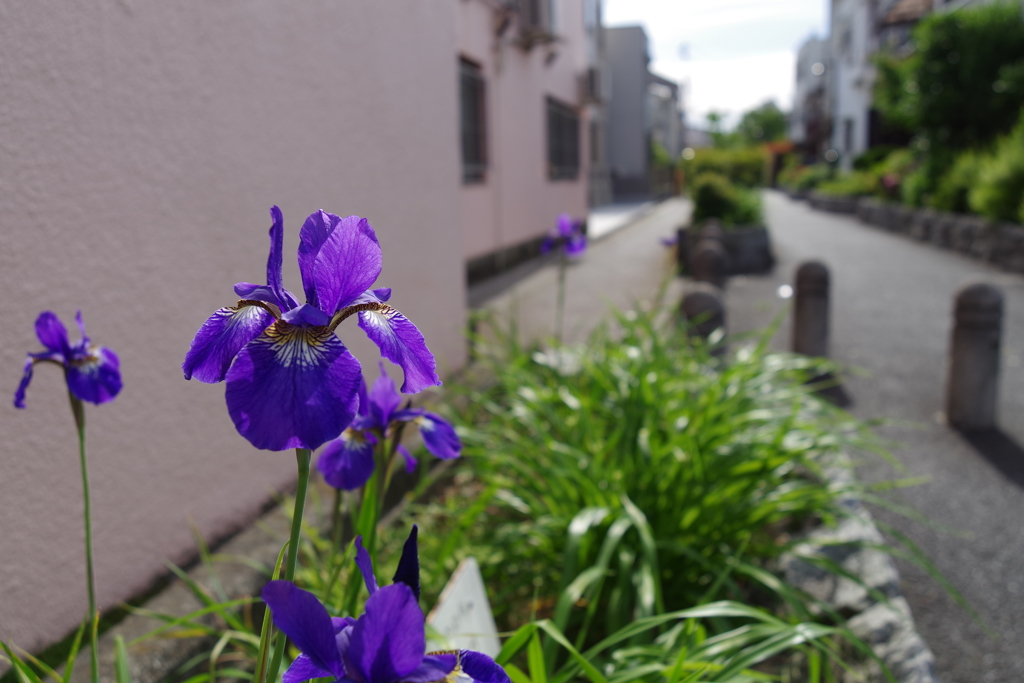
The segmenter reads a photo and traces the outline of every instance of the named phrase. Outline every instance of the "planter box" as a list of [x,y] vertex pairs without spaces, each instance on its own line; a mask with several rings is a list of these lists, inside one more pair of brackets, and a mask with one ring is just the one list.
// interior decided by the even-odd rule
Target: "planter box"
[[728,271],[730,275],[766,273],[771,271],[775,264],[775,259],[771,247],[770,236],[766,227],[762,226],[743,226],[725,230],[723,236],[723,243],[729,258]]
[[691,257],[698,241],[707,237],[720,240],[726,252],[727,258],[727,274],[733,275],[767,273],[771,271],[775,263],[775,258],[771,248],[770,234],[765,226],[751,225],[723,229],[717,234],[703,234],[703,226],[680,227],[677,231],[677,262],[680,273],[692,273]]

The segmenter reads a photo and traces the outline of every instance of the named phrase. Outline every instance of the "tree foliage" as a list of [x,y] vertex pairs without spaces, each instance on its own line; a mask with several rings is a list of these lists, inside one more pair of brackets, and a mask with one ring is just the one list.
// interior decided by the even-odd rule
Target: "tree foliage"
[[786,135],[787,129],[787,115],[780,110],[774,101],[769,101],[759,106],[746,112],[741,119],[736,130],[741,141],[749,145],[754,145],[783,139]]
[[984,145],[1012,128],[1024,103],[1024,25],[1019,2],[991,4],[953,12],[932,14],[915,27],[912,36],[913,52],[904,58],[886,52],[878,57],[874,104],[889,122],[901,125],[916,134],[923,149],[937,146],[958,149]]
[[728,132],[723,130],[725,115],[716,111],[709,112],[706,116],[708,131],[716,148],[738,148],[755,146],[786,138],[788,116],[772,101],[768,101],[744,113],[735,128]]

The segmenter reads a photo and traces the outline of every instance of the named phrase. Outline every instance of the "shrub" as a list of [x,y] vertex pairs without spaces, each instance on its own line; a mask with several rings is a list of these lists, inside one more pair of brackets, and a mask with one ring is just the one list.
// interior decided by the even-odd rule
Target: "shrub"
[[871,196],[883,194],[880,175],[872,171],[854,171],[854,172],[842,174],[833,179],[821,183],[816,187],[819,193],[832,196]]
[[943,211],[962,212],[970,211],[969,196],[970,192],[978,183],[981,169],[983,165],[984,155],[974,150],[968,150],[957,156],[956,161],[941,178],[935,191],[931,196],[928,203],[932,207]]
[[1012,134],[999,141],[993,154],[979,159],[977,171],[977,183],[969,193],[968,198],[971,209],[992,220],[1017,221],[1024,221],[1024,204],[1021,199],[1024,195],[1024,118]]
[[936,12],[923,19],[912,32],[913,52],[903,58],[890,54],[881,54],[877,62],[878,72],[875,89],[875,105],[886,119],[920,135],[931,147],[942,146],[959,149],[985,144],[1012,127],[1024,102],[1024,26],[1019,2],[997,2],[950,12]]
[[[809,359],[769,354],[766,338],[737,352],[729,362],[720,362],[702,344],[692,344],[664,310],[618,314],[613,335],[607,328],[593,334],[586,347],[541,352],[522,348],[507,336],[502,345],[479,346],[493,383],[466,396],[466,460],[479,476],[479,502],[452,501],[454,516],[446,530],[424,535],[478,558],[506,624],[530,616],[524,607],[531,602],[578,638],[577,643],[595,640],[637,618],[721,598],[779,600],[762,582],[765,567],[794,541],[785,540],[806,520],[843,516],[839,487],[820,477],[822,459],[869,438],[863,427],[810,393],[803,383],[821,370]],[[450,570],[459,557],[445,558]],[[519,604],[519,615],[506,612]]]
[[879,145],[869,149],[854,159],[853,164],[853,169],[860,171],[868,170],[882,162],[897,149],[891,145]]
[[687,178],[694,179],[707,172],[714,172],[726,177],[732,183],[746,187],[756,187],[764,185],[768,166],[768,156],[764,148],[759,147],[730,149],[708,148],[695,150],[694,159],[683,161],[683,167]]
[[694,202],[693,221],[698,223],[710,218],[718,218],[724,226],[731,226],[757,223],[761,221],[761,212],[760,197],[755,191],[736,187],[722,174],[708,172],[697,176],[691,186],[691,196]]
[[796,176],[793,187],[797,190],[812,190],[822,183],[830,179],[834,176],[834,170],[830,165],[824,164],[816,164],[809,166],[801,167],[800,171]]

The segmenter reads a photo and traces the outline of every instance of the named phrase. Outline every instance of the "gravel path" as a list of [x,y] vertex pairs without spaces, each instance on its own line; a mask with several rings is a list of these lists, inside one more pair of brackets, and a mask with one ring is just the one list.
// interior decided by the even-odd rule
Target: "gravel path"
[[[969,602],[996,635],[987,634],[925,572],[906,562],[899,562],[903,589],[922,633],[936,655],[936,672],[944,683],[1011,682],[1024,680],[1024,490],[1024,457],[1016,446],[1024,442],[1024,277],[1000,271],[981,262],[861,224],[855,218],[817,212],[772,191],[765,194],[767,217],[779,263],[773,276],[733,278],[726,293],[730,332],[757,329],[785,310],[788,304],[777,296],[778,286],[791,283],[796,266],[805,259],[821,259],[832,271],[832,357],[864,371],[846,385],[854,401],[852,412],[862,418],[882,417],[902,422],[883,427],[882,434],[897,441],[893,451],[908,470],[904,475],[927,477],[929,482],[893,493],[892,498],[921,512],[935,524],[955,529],[960,533],[945,532],[880,511],[875,515],[910,535]],[[942,424],[942,407],[953,298],[960,286],[983,281],[1001,287],[1006,298],[1000,395],[1000,424],[1009,440],[1009,461],[997,464]],[[862,480],[873,481],[896,476],[884,463],[867,462],[857,470]],[[774,341],[781,348],[788,347],[788,319]]]

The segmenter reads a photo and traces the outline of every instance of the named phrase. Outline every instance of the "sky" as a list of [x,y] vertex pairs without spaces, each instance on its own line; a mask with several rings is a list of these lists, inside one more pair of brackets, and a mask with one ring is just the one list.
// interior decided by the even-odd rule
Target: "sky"
[[706,114],[713,110],[729,114],[728,125],[735,124],[743,112],[772,99],[785,111],[791,108],[796,52],[803,41],[812,35],[827,36],[827,0],[604,0],[604,21],[607,26],[642,25],[647,33],[651,55],[651,70],[683,85],[688,125],[704,127]]

